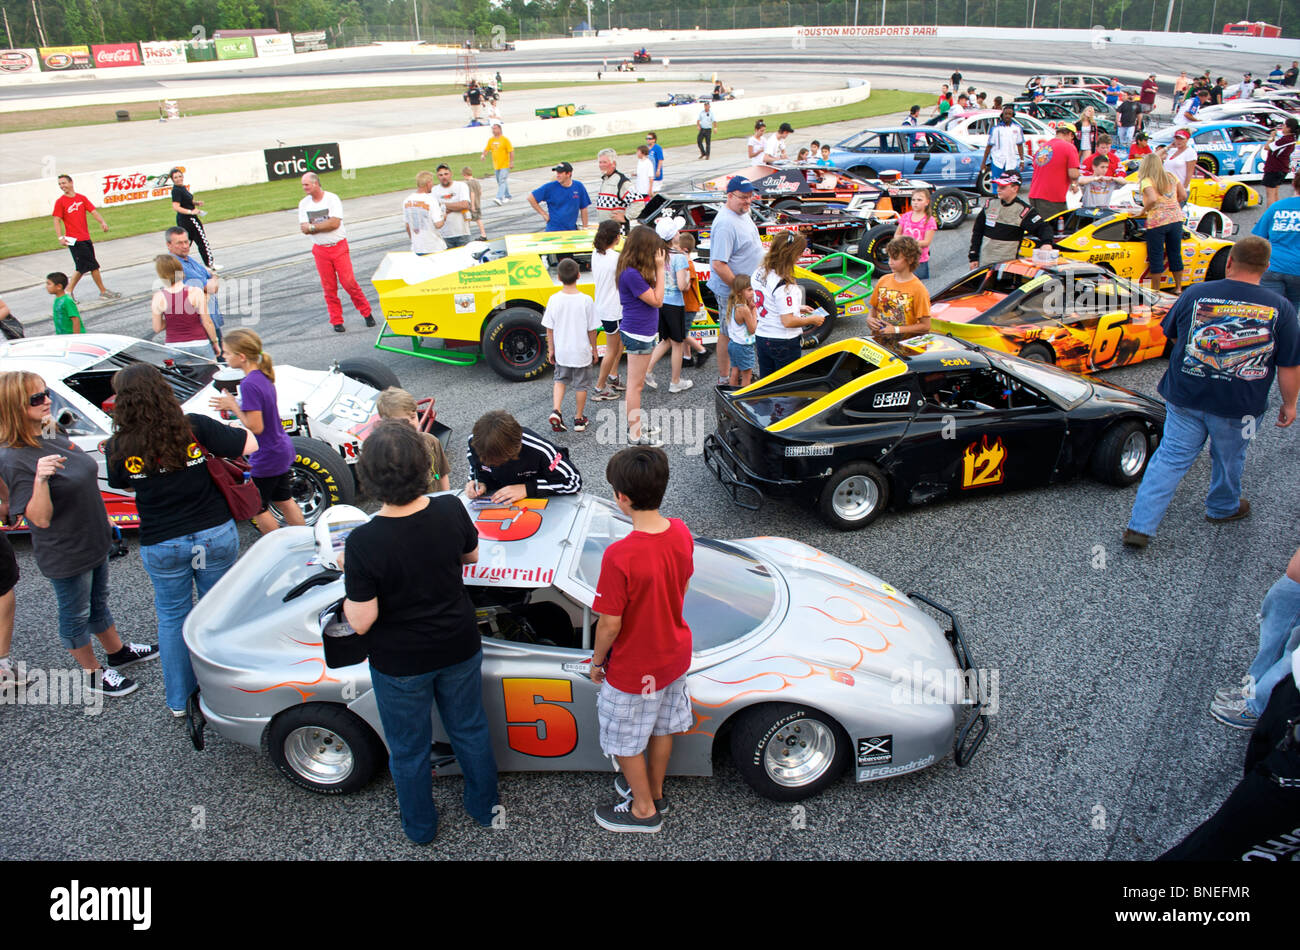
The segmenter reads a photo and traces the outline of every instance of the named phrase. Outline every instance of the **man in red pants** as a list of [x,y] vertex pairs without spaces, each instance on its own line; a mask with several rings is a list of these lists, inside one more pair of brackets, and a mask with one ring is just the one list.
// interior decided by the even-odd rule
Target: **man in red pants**
[[338,195],[323,190],[317,175],[309,172],[303,175],[301,181],[305,196],[297,207],[301,233],[311,236],[313,241],[313,255],[321,281],[330,322],[335,332],[344,332],[342,308],[337,285],[341,284],[364,319],[366,327],[374,327],[376,323],[371,314],[371,307],[355,278],[342,217],[342,205]]

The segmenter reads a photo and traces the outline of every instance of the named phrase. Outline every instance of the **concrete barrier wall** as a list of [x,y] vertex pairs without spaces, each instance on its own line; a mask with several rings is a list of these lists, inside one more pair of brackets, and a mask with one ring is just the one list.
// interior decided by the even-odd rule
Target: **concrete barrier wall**
[[[663,108],[647,108],[558,119],[511,123],[509,134],[515,147],[573,141],[575,156],[590,158],[593,150],[580,143],[586,139],[617,134],[694,126],[700,108],[694,105]],[[344,169],[364,168],[482,151],[490,134],[490,128],[482,127],[420,132],[338,142]],[[862,101],[870,97],[871,84],[855,79],[847,88],[738,99],[713,104],[720,123],[773,114],[834,107]],[[205,191],[268,181],[263,153],[257,150],[182,161],[189,181],[203,181]],[[59,194],[55,177],[0,185],[0,223],[49,215]],[[74,173],[76,188],[98,206],[103,204],[102,181],[107,174],[166,173],[167,166],[119,168]]]

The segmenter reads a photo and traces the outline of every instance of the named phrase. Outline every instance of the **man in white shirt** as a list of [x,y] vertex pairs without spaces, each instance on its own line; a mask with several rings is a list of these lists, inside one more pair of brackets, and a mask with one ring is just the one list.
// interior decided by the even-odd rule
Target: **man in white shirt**
[[764,148],[764,137],[766,126],[764,120],[760,119],[755,122],[754,133],[747,141],[747,156],[751,162],[757,163],[761,162]]
[[1245,72],[1242,81],[1238,86],[1236,90],[1237,97],[1243,99],[1248,99],[1252,97],[1255,88],[1251,72]]
[[435,178],[432,172],[422,171],[416,176],[417,189],[403,201],[403,218],[407,234],[411,242],[411,252],[422,255],[444,250],[447,246],[438,231],[444,224],[445,212],[440,200],[432,194]]
[[981,176],[986,165],[992,164],[992,172],[991,179],[997,179],[1007,172],[1019,171],[1024,162],[1025,154],[1023,129],[1016,123],[1014,108],[1010,106],[1003,107],[999,121],[990,128],[980,170]]
[[794,131],[793,127],[788,123],[782,123],[777,132],[768,135],[764,141],[763,163],[768,164],[779,161],[787,160],[786,141]]
[[336,194],[324,191],[316,174],[308,172],[301,177],[302,188],[305,194],[298,207],[298,218],[301,232],[312,237],[313,243],[312,252],[321,281],[330,322],[335,332],[344,332],[341,302],[337,291],[340,283],[369,328],[376,325],[370,305],[355,278],[344,226],[341,201]]
[[433,188],[432,193],[440,202],[445,212],[444,221],[439,230],[448,248],[460,247],[468,243],[469,237],[468,219],[466,213],[470,208],[470,197],[467,185],[462,181],[454,181],[451,170],[446,164],[440,164],[437,169],[438,184]]

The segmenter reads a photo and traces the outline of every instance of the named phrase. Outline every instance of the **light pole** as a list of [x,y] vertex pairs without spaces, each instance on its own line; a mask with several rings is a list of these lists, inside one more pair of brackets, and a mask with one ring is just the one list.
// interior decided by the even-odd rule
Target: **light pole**
[[416,0],[412,0],[412,4],[415,28],[416,40],[417,42],[421,41],[418,14],[418,9],[416,5]]
[[880,25],[883,27],[885,24],[886,13],[887,7],[887,0],[882,0],[881,13],[881,20]]
[[1033,0],[1030,23],[1030,28],[1033,29],[1034,27],[1036,16],[1036,10],[1037,0]]

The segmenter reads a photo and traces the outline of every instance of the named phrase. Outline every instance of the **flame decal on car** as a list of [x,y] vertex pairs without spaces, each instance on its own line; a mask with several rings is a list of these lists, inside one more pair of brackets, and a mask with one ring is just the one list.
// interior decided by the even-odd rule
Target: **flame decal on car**
[[233,687],[239,691],[250,694],[259,694],[286,687],[294,690],[299,693],[303,702],[310,696],[315,695],[315,691],[310,691],[298,688],[308,686],[316,686],[326,682],[337,683],[343,681],[326,675],[326,667],[324,658],[310,657],[292,664],[297,665],[305,663],[320,663],[320,674],[315,680],[307,681],[285,681],[260,689],[244,689],[240,687]]

